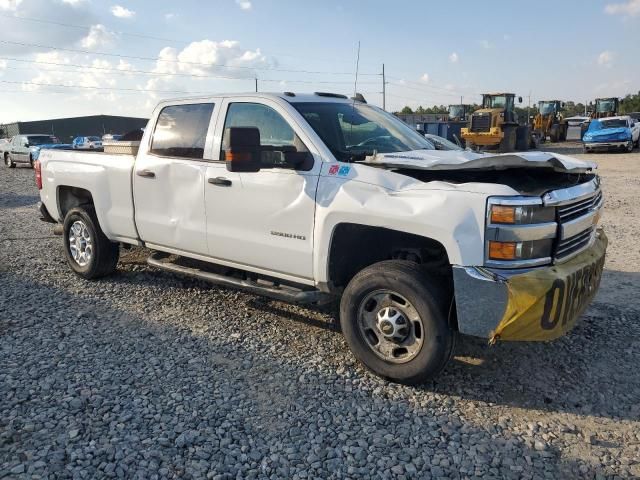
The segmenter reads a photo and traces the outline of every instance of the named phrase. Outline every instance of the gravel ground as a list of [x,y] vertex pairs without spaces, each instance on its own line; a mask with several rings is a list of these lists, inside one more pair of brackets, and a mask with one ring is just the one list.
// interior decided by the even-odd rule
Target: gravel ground
[[[549,344],[506,343],[488,347],[481,341],[462,337],[453,361],[435,383],[414,388],[390,384],[370,374],[355,362],[336,326],[335,308],[316,310],[295,307],[153,270],[144,264],[144,249],[123,250],[118,275],[95,282],[80,281],[64,263],[61,242],[36,216],[37,192],[30,169],[0,170],[0,478],[406,478],[640,478],[640,205],[640,153],[590,156],[601,164],[607,209],[604,219],[611,243],[602,290],[571,335]],[[570,145],[558,149],[573,154]]]

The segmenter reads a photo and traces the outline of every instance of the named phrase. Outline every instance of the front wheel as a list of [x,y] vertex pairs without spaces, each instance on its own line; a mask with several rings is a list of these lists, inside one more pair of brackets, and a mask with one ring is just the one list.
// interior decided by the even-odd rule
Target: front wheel
[[393,260],[377,263],[359,272],[350,282],[343,294],[340,307],[340,321],[344,336],[355,356],[369,369],[380,376],[396,382],[413,385],[422,383],[436,376],[444,367],[450,359],[455,342],[455,333],[448,322],[448,311],[451,296],[445,294],[439,284],[431,279],[417,263]]
[[93,207],[78,207],[70,210],[65,217],[63,228],[63,235],[65,251],[65,255],[70,266],[76,274],[86,279],[96,279],[110,274],[115,271],[119,256],[119,244],[113,243],[105,236],[100,227]]
[[5,154],[5,165],[9,168],[15,168],[16,166],[16,165],[13,161],[10,154],[6,153],[8,154]]

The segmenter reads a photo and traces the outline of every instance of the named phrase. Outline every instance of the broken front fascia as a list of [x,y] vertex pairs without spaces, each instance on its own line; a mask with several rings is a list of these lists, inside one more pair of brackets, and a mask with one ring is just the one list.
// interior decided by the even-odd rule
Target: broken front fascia
[[583,253],[564,263],[531,269],[509,271],[476,267],[453,267],[458,326],[461,333],[490,339],[490,344],[499,340],[522,341],[544,341],[556,339],[571,330],[596,293],[602,274],[608,240],[603,231],[598,229],[593,245]]
[[575,159],[567,156],[542,152],[513,153],[503,154],[485,154],[468,151],[451,151],[417,150],[406,152],[375,154],[366,158],[364,164],[389,168],[428,170],[502,170],[516,168],[542,168],[564,173],[587,173],[595,170],[596,164]]

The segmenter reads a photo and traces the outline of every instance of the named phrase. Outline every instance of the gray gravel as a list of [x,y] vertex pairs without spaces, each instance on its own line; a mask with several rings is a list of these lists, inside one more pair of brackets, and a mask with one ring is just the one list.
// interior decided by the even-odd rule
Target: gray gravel
[[[146,250],[124,250],[117,275],[88,283],[73,275],[64,263],[60,238],[35,216],[37,196],[31,169],[0,170],[0,478],[369,478],[640,478],[640,311],[633,302],[610,301],[601,294],[571,335],[550,344],[500,344],[490,349],[481,341],[463,337],[454,360],[435,383],[416,388],[393,385],[372,375],[355,362],[337,328],[335,308],[304,309],[156,271],[144,265]],[[638,263],[623,272],[636,278],[627,291],[640,294]],[[613,240],[611,255],[616,258],[626,255]],[[607,271],[607,282],[614,282],[617,271]]]

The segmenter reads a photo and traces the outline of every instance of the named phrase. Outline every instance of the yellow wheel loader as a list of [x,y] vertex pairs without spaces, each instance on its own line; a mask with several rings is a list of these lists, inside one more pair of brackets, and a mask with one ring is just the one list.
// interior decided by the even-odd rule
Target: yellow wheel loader
[[[468,147],[486,150],[496,150],[500,152],[511,152],[517,150],[528,150],[531,144],[535,143],[528,125],[519,125],[517,114],[515,110],[515,93],[493,93],[491,94],[483,94],[482,108],[472,114],[467,127],[461,129],[461,135]],[[522,97],[518,97],[518,101],[522,104]]]
[[562,113],[564,109],[565,103],[558,100],[545,100],[538,103],[539,112],[535,117],[533,121],[533,130],[539,137],[541,142],[545,142],[548,136],[551,142],[566,141],[568,128],[568,125]]
[[[595,109],[593,103],[589,103],[592,110],[590,114],[591,119],[595,119],[606,118],[616,116],[619,114],[620,106],[623,102],[623,100],[615,97],[610,97],[608,98],[597,98],[595,101]],[[583,123],[581,127],[581,138],[583,137],[590,123]]]

